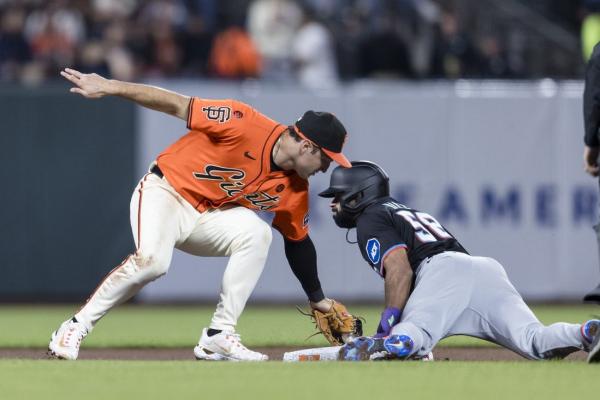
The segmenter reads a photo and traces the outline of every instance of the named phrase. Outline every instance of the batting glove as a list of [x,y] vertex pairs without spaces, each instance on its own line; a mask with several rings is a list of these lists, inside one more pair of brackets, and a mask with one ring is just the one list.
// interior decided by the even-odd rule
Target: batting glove
[[373,336],[376,338],[380,338],[385,337],[389,335],[393,326],[394,326],[400,321],[402,310],[394,307],[388,307],[382,312],[380,321],[377,329],[377,333]]

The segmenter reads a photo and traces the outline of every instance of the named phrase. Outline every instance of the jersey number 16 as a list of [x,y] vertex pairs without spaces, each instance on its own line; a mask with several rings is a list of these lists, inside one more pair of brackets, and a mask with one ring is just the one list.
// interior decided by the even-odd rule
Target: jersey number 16
[[423,243],[432,242],[453,238],[436,219],[427,213],[421,212],[414,212],[406,210],[401,210],[396,213],[410,223],[414,230],[416,236],[419,241]]

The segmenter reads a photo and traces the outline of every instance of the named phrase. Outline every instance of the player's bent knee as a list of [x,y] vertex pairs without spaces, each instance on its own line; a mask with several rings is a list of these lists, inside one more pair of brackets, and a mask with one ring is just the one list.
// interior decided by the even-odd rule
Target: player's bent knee
[[170,261],[167,257],[162,257],[154,253],[138,252],[133,255],[133,261],[138,268],[139,271],[143,273],[146,277],[146,279],[153,280],[159,277],[164,275],[168,272]]
[[261,220],[257,223],[252,225],[251,229],[246,230],[240,239],[244,247],[249,246],[255,251],[261,252],[268,252],[268,250],[272,241],[272,230],[270,226]]
[[272,231],[271,227],[267,224],[263,223],[260,228],[257,237],[257,239],[264,248],[267,249],[269,248],[272,241]]
[[435,345],[431,340],[430,336],[422,329],[411,322],[402,322],[393,327],[390,336],[409,337],[413,345],[408,355],[425,356],[430,352]]

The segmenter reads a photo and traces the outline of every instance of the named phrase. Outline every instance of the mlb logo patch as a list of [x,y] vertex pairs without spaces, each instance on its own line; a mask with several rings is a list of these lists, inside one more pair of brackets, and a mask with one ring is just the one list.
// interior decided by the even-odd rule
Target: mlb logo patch
[[375,238],[372,238],[367,241],[366,250],[367,255],[369,259],[373,264],[377,264],[380,260],[380,245],[379,241]]

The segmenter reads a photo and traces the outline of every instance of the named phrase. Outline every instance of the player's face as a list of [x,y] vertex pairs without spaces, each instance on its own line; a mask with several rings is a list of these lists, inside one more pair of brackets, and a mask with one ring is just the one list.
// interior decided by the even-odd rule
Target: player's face
[[334,197],[330,205],[332,212],[335,215],[342,210],[341,209],[341,208],[338,197],[336,197],[338,196]]
[[[334,216],[341,212],[342,210],[341,204],[340,201],[341,197],[345,194],[341,193],[338,193],[340,194],[336,194],[332,201],[330,205],[332,212]],[[353,199],[348,202],[348,205],[352,206],[356,205],[356,200]]]
[[303,141],[299,156],[296,162],[296,171],[302,178],[306,179],[320,171],[322,172],[326,172],[330,165],[332,160],[316,145],[308,140]]
[[[330,204],[331,209],[333,214],[335,215],[341,211],[340,196],[341,198],[342,194],[338,194],[333,198],[331,203]],[[356,199],[353,199],[348,202],[349,207],[350,206],[354,206],[358,203]]]

